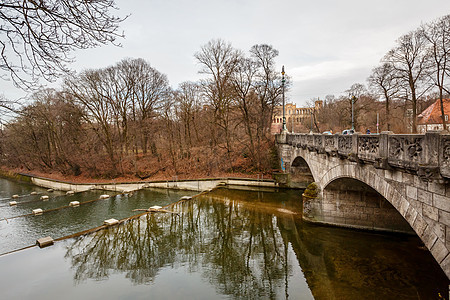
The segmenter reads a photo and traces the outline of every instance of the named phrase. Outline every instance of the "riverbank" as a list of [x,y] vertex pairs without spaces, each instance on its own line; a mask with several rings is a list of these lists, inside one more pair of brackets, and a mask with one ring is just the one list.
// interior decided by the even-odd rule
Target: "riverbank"
[[208,176],[207,174],[192,174],[192,176],[185,175],[178,175],[174,176],[167,174],[158,174],[144,180],[137,178],[134,176],[122,176],[114,178],[98,178],[82,176],[66,175],[59,173],[46,173],[34,170],[32,171],[21,169],[11,169],[3,167],[0,167],[0,176],[16,180],[27,181],[26,177],[22,179],[20,174],[25,174],[30,176],[44,178],[58,181],[69,182],[75,184],[93,184],[91,183],[101,184],[127,183],[134,183],[152,181],[162,181],[185,180],[200,180],[220,178],[231,178],[254,179],[258,180],[265,179],[272,179],[272,175],[265,173],[266,174],[261,173],[223,172],[216,173],[212,176]]
[[262,175],[258,175],[257,178],[233,177],[197,178],[195,179],[181,179],[177,177],[172,177],[171,179],[159,180],[131,181],[127,178],[117,178],[113,180],[100,181],[91,178],[90,179],[78,177],[74,181],[67,178],[61,179],[57,176],[51,177],[52,174],[36,175],[38,174],[25,173],[15,170],[0,169],[0,176],[11,179],[29,183],[42,187],[55,190],[81,192],[89,190],[102,190],[118,192],[128,192],[138,190],[145,188],[165,188],[196,191],[200,192],[212,189],[219,185],[228,185],[258,187],[277,187],[276,181],[269,179],[264,179]]

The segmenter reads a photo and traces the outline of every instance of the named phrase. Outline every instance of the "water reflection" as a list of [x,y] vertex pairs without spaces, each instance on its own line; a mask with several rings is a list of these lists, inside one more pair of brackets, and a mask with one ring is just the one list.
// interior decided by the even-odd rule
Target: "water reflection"
[[121,273],[135,284],[154,283],[160,271],[169,268],[186,268],[192,273],[197,273],[214,287],[219,295],[229,295],[235,298],[289,298],[344,299],[398,299],[437,298],[439,294],[447,296],[448,280],[429,254],[420,248],[420,243],[416,237],[388,236],[333,228],[310,226],[301,222],[299,195],[295,192],[263,193],[235,191],[220,189],[209,195],[171,207],[181,214],[151,214],[134,221],[80,238],[69,244],[65,257],[71,261],[75,282],[81,283],[89,279],[104,280],[114,274]]
[[[101,194],[105,194],[105,191],[88,191],[69,196],[54,192],[48,201],[39,200],[34,202],[27,199],[39,199],[40,195],[30,195],[30,191],[23,191],[29,194],[19,199],[16,206],[0,206],[0,254],[2,254],[35,244],[37,238],[49,236],[55,239],[102,225],[103,221],[110,218],[121,219],[138,214],[134,209],[145,208],[156,205],[163,206],[178,201],[182,196],[195,194],[197,192],[179,191],[172,191],[164,189],[148,189],[138,191],[132,194],[119,194],[103,200],[97,200]],[[5,188],[2,192],[10,197],[13,191],[20,190],[21,185],[4,179],[0,179],[0,188]],[[22,216],[32,212],[36,208],[47,210],[56,209],[37,216],[30,215]],[[78,207],[68,207],[69,201],[78,201],[82,204]]]

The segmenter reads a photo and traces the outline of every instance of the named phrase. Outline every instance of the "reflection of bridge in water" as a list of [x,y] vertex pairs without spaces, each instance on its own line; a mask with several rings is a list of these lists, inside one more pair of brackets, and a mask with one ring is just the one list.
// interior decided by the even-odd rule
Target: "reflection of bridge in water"
[[450,156],[450,136],[432,132],[422,135],[401,135],[385,133],[378,135],[359,135],[281,134],[277,136],[278,150],[290,178],[288,184],[294,184],[306,180],[316,183],[319,189],[318,197],[305,199],[303,217],[309,221],[348,227],[397,231],[415,231],[449,278],[450,276]]

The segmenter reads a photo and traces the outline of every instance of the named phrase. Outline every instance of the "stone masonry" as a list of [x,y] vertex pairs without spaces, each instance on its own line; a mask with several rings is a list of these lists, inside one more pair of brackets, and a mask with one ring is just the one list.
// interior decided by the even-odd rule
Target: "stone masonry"
[[[397,210],[422,241],[450,279],[450,136],[431,131],[423,135],[401,135],[383,132],[379,135],[360,135],[282,134],[276,135],[279,154],[288,174],[294,160],[299,157],[306,162],[311,172],[312,179],[319,186],[320,192],[317,198],[308,200],[304,208],[304,217],[314,222],[374,229],[388,229],[398,231],[408,230],[402,220],[396,219],[389,206]],[[345,183],[350,187],[356,186],[352,182],[360,182],[365,189],[353,190],[349,187],[346,193]],[[369,220],[370,214],[379,216]]]

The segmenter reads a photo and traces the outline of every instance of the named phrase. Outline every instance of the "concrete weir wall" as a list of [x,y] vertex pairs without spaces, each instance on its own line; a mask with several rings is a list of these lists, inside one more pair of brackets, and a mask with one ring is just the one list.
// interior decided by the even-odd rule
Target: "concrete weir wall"
[[276,187],[274,180],[260,180],[237,178],[225,178],[205,179],[191,180],[169,181],[154,181],[130,183],[101,183],[81,184],[77,184],[55,180],[37,177],[23,174],[21,175],[30,177],[33,184],[46,188],[65,191],[83,192],[89,190],[102,190],[120,192],[124,192],[137,190],[145,188],[165,188],[198,191],[207,191],[221,184],[242,186],[263,187]]

